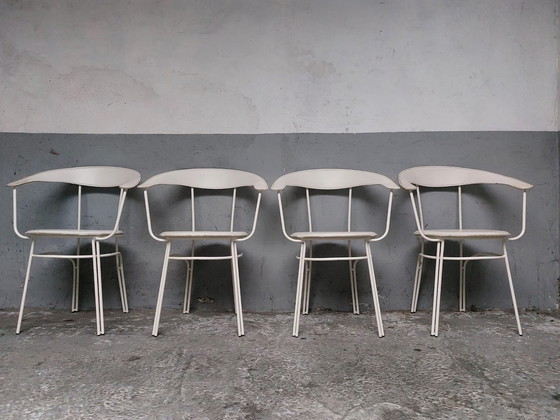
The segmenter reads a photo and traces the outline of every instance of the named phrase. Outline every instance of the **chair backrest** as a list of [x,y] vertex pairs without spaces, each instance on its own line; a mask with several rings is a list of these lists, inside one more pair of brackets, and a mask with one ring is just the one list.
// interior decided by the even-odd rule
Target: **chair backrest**
[[27,184],[39,182],[78,185],[77,214],[77,221],[76,228],[81,230],[82,208],[82,187],[105,188],[119,188],[120,194],[116,211],[115,221],[110,233],[105,239],[114,235],[118,229],[126,195],[127,190],[134,187],[139,183],[141,176],[139,172],[127,168],[107,166],[90,166],[86,167],[77,167],[56,169],[42,172],[26,177],[8,184],[9,187],[13,187],[13,224],[15,233],[22,238],[28,238],[19,232],[17,224],[18,215],[17,198],[17,187]]
[[268,189],[268,185],[264,179],[257,175],[249,172],[231,169],[215,168],[193,168],[170,171],[153,176],[137,187],[142,188],[149,188],[156,185],[180,185],[188,187],[206,189],[226,189],[239,188],[247,186],[251,186],[260,192]]
[[[423,235],[425,224],[423,201],[421,197],[421,189],[456,188],[457,196],[457,229],[463,229],[463,186],[473,185],[495,184],[512,187],[523,191],[521,233],[509,240],[518,239],[524,234],[526,222],[526,192],[534,186],[518,179],[483,170],[448,166],[420,166],[403,170],[398,177],[399,184],[405,189],[409,191],[418,230]],[[436,218],[441,224],[441,217]],[[480,217],[477,222],[481,222]]]
[[524,190],[531,189],[533,185],[517,179],[499,174],[482,170],[459,167],[445,166],[420,166],[403,170],[398,177],[399,184],[406,190],[414,190],[417,186],[424,187],[454,187],[477,184],[497,184],[508,185],[515,188]]
[[[198,198],[202,193],[195,193],[195,190],[231,190],[231,205],[229,215],[229,230],[233,231],[236,218],[236,204],[238,200],[237,189],[246,188],[253,188],[258,194],[254,211],[251,232],[246,240],[254,233],[258,216],[262,191],[269,189],[265,179],[253,173],[239,170],[219,168],[191,168],[171,171],[155,175],[137,187],[144,190],[145,203],[148,221],[148,229],[151,236],[157,240],[162,240],[152,231],[152,220],[148,195],[148,190],[155,186],[174,186],[190,188],[190,206],[191,230],[195,231],[199,229],[197,221],[197,214],[201,213],[205,215],[204,225],[213,225],[215,229],[223,223],[222,212],[217,208],[221,206],[212,205],[210,212],[200,212],[200,199],[195,207],[195,194]],[[209,220],[216,215],[220,215],[214,224]],[[182,220],[187,215],[181,211],[178,216]],[[168,206],[165,210],[166,215],[171,214]],[[166,201],[167,206],[170,203]]]
[[331,190],[352,188],[361,186],[374,185],[381,185],[393,190],[398,190],[399,186],[387,177],[383,175],[366,171],[346,169],[313,169],[289,173],[278,178],[271,186],[271,190],[276,191],[280,191],[289,186],[313,189]]
[[27,183],[36,182],[48,182],[65,183],[93,187],[119,187],[125,189],[129,189],[135,187],[140,181],[141,176],[139,172],[127,168],[107,166],[91,166],[87,167],[83,167],[63,168],[41,172],[21,179],[8,184],[9,187],[16,187]]
[[293,240],[287,232],[281,195],[284,189],[291,187],[304,189],[306,194],[307,218],[308,231],[314,231],[314,224],[312,215],[311,196],[310,191],[324,191],[328,193],[331,191],[348,191],[347,213],[346,224],[346,231],[352,231],[352,215],[353,189],[360,187],[380,186],[390,190],[385,223],[385,233],[376,240],[382,239],[388,233],[392,200],[394,191],[399,189],[398,185],[386,176],[377,173],[365,171],[348,169],[335,169],[327,168],[325,169],[315,169],[299,171],[280,176],[272,185],[270,189],[277,192],[282,226],[283,232],[288,239]]

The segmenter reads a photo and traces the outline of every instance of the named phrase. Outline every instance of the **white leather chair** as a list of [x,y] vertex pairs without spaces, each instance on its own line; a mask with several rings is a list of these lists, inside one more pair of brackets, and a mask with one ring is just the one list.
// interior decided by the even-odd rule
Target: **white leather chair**
[[[384,333],[371,250],[370,243],[382,240],[389,233],[391,209],[394,191],[399,189],[398,185],[388,178],[379,174],[365,171],[345,169],[312,169],[289,173],[280,177],[273,184],[270,189],[277,192],[283,233],[287,239],[300,244],[298,277],[292,336],[297,337],[299,333],[300,313],[307,314],[309,310],[312,262],[319,261],[349,261],[350,280],[353,308],[355,314],[359,314],[359,305],[356,272],[356,265],[358,261],[367,260],[379,337],[383,337]],[[373,231],[359,231],[353,230],[352,221],[352,195],[355,188],[369,186],[382,186],[389,190],[384,232],[380,234]],[[346,219],[346,230],[318,230],[314,229],[311,204],[311,194],[318,194],[337,190],[348,194],[348,205]],[[305,190],[308,231],[288,232],[282,201],[282,193],[288,186]],[[346,255],[331,257],[319,257],[313,255],[313,241],[329,242],[334,243],[342,241],[347,243],[348,251]],[[365,255],[353,255],[351,245],[353,241],[362,241],[365,247]]]
[[[438,336],[439,330],[439,320],[443,266],[443,261],[459,261],[460,270],[459,301],[459,311],[466,311],[466,268],[469,261],[478,260],[503,259],[505,263],[517,326],[519,335],[523,335],[519,317],[506,246],[509,241],[513,241],[522,237],[525,231],[526,221],[526,199],[527,191],[533,187],[531,184],[517,179],[486,171],[459,167],[441,166],[421,166],[404,170],[399,174],[398,179],[401,186],[409,192],[417,228],[415,234],[420,240],[420,251],[418,255],[415,274],[411,312],[416,312],[424,258],[435,260],[436,265],[435,272],[431,335]],[[516,235],[504,230],[472,228],[466,228],[463,222],[464,218],[463,193],[464,187],[477,184],[498,184],[515,188],[522,191],[522,211],[520,232]],[[453,228],[436,228],[431,222],[429,228],[425,228],[422,194],[426,191],[443,188],[454,188],[457,192],[457,211],[458,225]],[[464,256],[464,244],[465,240],[496,240],[501,241],[501,252],[486,252],[468,256]],[[455,241],[459,243],[459,255],[453,256],[446,256],[444,252],[446,241]],[[436,245],[435,254],[429,254],[426,249],[425,244],[430,242]]]
[[[42,172],[13,182],[7,185],[13,188],[13,225],[15,233],[22,238],[31,240],[31,247],[26,272],[20,309],[17,324],[16,333],[20,333],[24,307],[30,275],[31,265],[33,258],[50,258],[67,259],[72,262],[73,272],[72,312],[78,311],[79,283],[79,275],[80,259],[92,259],[93,265],[97,334],[104,334],[103,300],[101,274],[101,257],[115,257],[116,261],[119,287],[123,312],[128,312],[128,307],[122,257],[118,243],[118,237],[122,235],[119,225],[127,191],[137,185],[140,180],[140,174],[132,169],[104,166],[90,166],[58,169]],[[17,188],[30,183],[53,183],[72,184],[77,186],[76,227],[71,229],[67,228],[31,229],[22,234],[18,227],[18,215]],[[113,189],[119,191],[119,197],[115,204],[114,222],[111,228],[105,229],[82,228],[82,221],[85,216],[93,217],[93,214],[82,214],[82,200],[85,193],[93,188]],[[36,252],[38,242],[45,242],[54,238],[75,238],[77,242],[76,253],[62,254],[54,251]],[[101,252],[99,243],[114,238],[114,250],[109,252]],[[91,254],[80,254],[81,240],[87,240],[91,242]],[[53,198],[53,206],[57,206],[56,199]],[[96,207],[89,205],[88,209]]]
[[[157,337],[158,333],[169,260],[185,261],[187,265],[186,285],[183,306],[183,313],[189,313],[190,308],[194,260],[230,260],[232,268],[232,277],[234,301],[234,306],[237,317],[238,335],[243,337],[244,331],[238,259],[242,254],[238,253],[237,244],[250,238],[254,233],[257,221],[262,192],[268,189],[267,183],[260,177],[249,172],[229,169],[213,168],[196,168],[171,171],[152,176],[138,187],[145,189],[144,193],[149,233],[155,240],[166,243],[166,247],[153,327],[152,335]],[[149,189],[162,185],[186,187],[186,195],[190,196],[190,215],[191,223],[190,228],[178,230],[168,230],[156,235],[153,231],[148,194]],[[220,230],[199,230],[195,209],[195,197],[198,190],[224,190],[231,191],[232,197],[231,209],[229,213],[228,228]],[[252,227],[250,231],[235,230],[235,216],[237,192],[243,188],[249,188],[258,191],[254,212]],[[223,256],[204,256],[195,254],[195,241],[229,241],[230,254]],[[186,255],[176,254],[171,254],[173,241],[191,240],[191,252]],[[205,215],[199,215],[198,221]],[[184,212],[185,217],[189,212]],[[217,208],[213,211],[218,212]]]

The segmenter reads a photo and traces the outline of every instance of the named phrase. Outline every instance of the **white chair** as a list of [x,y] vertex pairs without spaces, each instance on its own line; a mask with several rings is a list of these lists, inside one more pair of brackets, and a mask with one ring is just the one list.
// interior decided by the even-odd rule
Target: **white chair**
[[[389,232],[391,208],[394,191],[399,189],[398,185],[385,176],[375,173],[357,170],[341,169],[314,169],[289,173],[277,179],[270,189],[278,193],[278,202],[283,233],[287,239],[300,244],[298,277],[297,284],[292,335],[297,338],[299,330],[300,313],[307,314],[309,310],[312,261],[349,261],[351,291],[354,314],[359,314],[359,305],[356,275],[356,266],[358,261],[367,260],[379,337],[383,337],[384,333],[372,257],[370,243],[384,239]],[[389,189],[387,208],[384,233],[380,235],[372,231],[358,231],[352,230],[352,197],[353,189],[368,186],[381,186]],[[337,190],[348,194],[346,225],[346,230],[338,231],[333,230],[321,231],[314,230],[311,203],[311,195]],[[288,233],[282,200],[282,192],[288,187],[293,187],[305,190],[308,231]],[[346,256],[324,257],[313,256],[313,241],[325,241],[330,242],[345,241],[349,247]],[[363,241],[365,248],[365,255],[352,255],[352,241]]]
[[[459,311],[466,311],[466,269],[468,261],[479,260],[503,259],[505,263],[519,336],[522,332],[508,258],[506,244],[523,236],[526,225],[526,193],[534,186],[521,180],[494,173],[481,170],[444,166],[422,166],[404,170],[399,175],[398,179],[401,186],[409,192],[417,228],[415,234],[420,240],[420,249],[417,260],[413,290],[411,312],[416,312],[424,258],[435,260],[434,290],[431,335],[438,336],[442,277],[444,261],[459,261]],[[522,190],[522,208],[521,229],[520,233],[514,236],[508,231],[491,229],[465,228],[463,224],[464,201],[463,196],[463,187],[477,184],[500,184]],[[430,226],[429,230],[425,228],[425,215],[420,192],[451,187],[457,190],[457,212],[458,226],[454,228],[435,229]],[[464,244],[465,240],[496,240],[501,241],[501,252],[489,252],[479,253],[469,256],[464,256]],[[459,243],[459,256],[445,256],[445,247],[446,241],[455,241]],[[425,245],[426,242],[436,243],[435,255],[427,253]]]
[[[50,258],[67,259],[71,261],[73,270],[72,312],[78,311],[79,283],[79,275],[80,259],[93,259],[94,288],[96,312],[97,335],[104,334],[103,300],[101,274],[101,257],[115,257],[116,261],[119,287],[123,312],[128,312],[128,307],[123,266],[122,255],[119,249],[118,238],[124,233],[118,228],[126,196],[127,190],[137,185],[140,180],[140,174],[136,171],[126,168],[102,166],[92,166],[58,169],[42,172],[13,182],[7,185],[13,188],[13,225],[15,233],[22,238],[31,240],[31,247],[26,272],[16,332],[20,333],[24,307],[30,275],[31,265],[33,258]],[[18,228],[18,217],[17,188],[23,185],[37,182],[44,183],[53,183],[72,184],[77,186],[76,227],[72,228],[37,229],[27,230],[23,235]],[[114,215],[114,223],[110,229],[91,229],[82,227],[82,220],[87,216],[93,218],[93,214],[82,214],[83,204],[83,196],[94,188],[98,189],[119,188],[119,196]],[[50,239],[55,238],[74,238],[77,242],[76,253],[65,254],[51,251],[36,253],[36,246],[39,240]],[[114,238],[114,251],[101,253],[100,242],[105,241]],[[83,239],[91,242],[91,254],[80,254],[80,246]],[[87,208],[92,208],[91,203]]]
[[[166,247],[154,322],[152,335],[157,336],[158,332],[169,260],[185,261],[187,265],[187,271],[185,291],[183,306],[183,313],[190,313],[190,308],[193,274],[193,265],[195,260],[231,260],[234,307],[237,317],[238,336],[244,336],[244,331],[239,273],[238,259],[242,254],[238,254],[237,243],[248,240],[254,233],[257,221],[262,191],[267,190],[268,186],[264,179],[252,173],[237,170],[214,168],[197,168],[172,171],[153,176],[138,187],[145,189],[144,193],[149,233],[155,240],[166,243]],[[191,223],[190,230],[171,230],[162,232],[158,235],[153,233],[148,194],[148,189],[161,185],[186,187],[190,196],[190,213]],[[195,215],[195,191],[202,190],[231,190],[232,196],[231,210],[229,214],[229,225],[227,229],[221,230],[198,230]],[[240,188],[254,188],[258,193],[250,232],[234,230],[236,215],[236,199]],[[195,241],[206,241],[208,240],[216,241],[224,240],[229,242],[230,254],[223,256],[209,256],[195,255]],[[172,242],[183,240],[191,240],[191,252],[186,255],[178,254],[171,254]],[[220,212],[215,207],[212,212]],[[170,206],[171,202],[164,203]]]

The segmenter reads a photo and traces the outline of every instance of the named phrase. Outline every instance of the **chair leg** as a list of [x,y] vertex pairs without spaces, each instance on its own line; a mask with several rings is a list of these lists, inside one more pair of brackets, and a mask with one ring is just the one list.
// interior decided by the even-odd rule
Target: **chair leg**
[[468,261],[460,261],[460,278],[459,301],[459,311],[463,312],[466,311],[466,273],[467,265]]
[[[79,308],[78,309],[79,303],[79,272],[80,260],[78,257],[75,261],[71,260],[73,267],[73,280],[72,301],[72,305],[71,312],[77,312]],[[76,248],[76,255],[80,255],[81,242],[78,237]]]
[[299,321],[302,303],[302,292],[304,280],[305,262],[306,250],[306,246],[305,242],[302,242],[300,248],[300,255],[298,273],[298,277],[296,290],[296,294],[294,314],[294,320],[292,336],[298,337],[299,333]]
[[164,291],[167,274],[168,265],[171,247],[171,241],[166,243],[166,247],[163,265],[158,296],[157,301],[156,307],[153,328],[152,333],[153,337],[158,335],[159,324],[163,301]]
[[375,275],[374,270],[372,254],[370,244],[370,242],[366,241],[365,244],[367,260],[371,286],[372,290],[373,301],[374,305],[379,337],[384,337],[384,330],[382,320],[377,288]]
[[24,307],[30,275],[30,270],[34,251],[35,243],[35,238],[33,238],[31,244],[30,250],[24,283],[21,302],[20,307],[17,324],[16,330],[16,334],[20,333]]
[[417,307],[421,282],[421,279],[423,267],[423,261],[424,259],[422,255],[424,252],[424,245],[423,242],[420,251],[417,257],[417,261],[414,280],[412,301],[411,308],[411,313],[415,313],[417,311]]
[[[305,273],[303,291],[303,307],[302,314],[306,315],[309,313],[310,297],[311,280],[312,270],[312,261],[307,261],[305,265]],[[309,257],[312,258],[312,245],[310,241],[309,250]]]
[[129,312],[127,296],[126,289],[126,285],[124,273],[123,260],[122,253],[118,252],[115,257],[116,257],[116,262],[118,279],[120,296],[121,300],[122,310],[124,314]]
[[[466,265],[467,261],[459,260],[459,269],[460,273],[459,282],[459,311],[465,312],[466,308],[466,276],[465,278],[466,270]],[[464,246],[463,241],[460,241],[460,257],[462,258],[464,255]]]
[[507,251],[506,242],[504,239],[503,244],[503,251],[506,268],[508,279],[512,300],[516,320],[519,336],[523,335],[518,310],[515,294],[512,278],[509,262]]
[[99,271],[98,266],[100,265],[97,256],[97,250],[96,241],[93,239],[91,243],[92,260],[93,272],[94,293],[95,299],[96,319],[97,335],[101,335],[103,334],[101,326],[100,308]]
[[97,271],[98,290],[99,298],[99,311],[100,327],[101,335],[105,334],[104,325],[104,306],[103,302],[102,283],[101,259],[100,246],[100,242],[95,241],[96,247]]
[[244,336],[244,327],[242,307],[241,292],[240,286],[239,271],[237,244],[234,240],[231,244],[232,264],[232,273],[234,288],[234,306],[236,310],[238,329],[238,336]]
[[[359,303],[357,285],[356,271],[356,267],[357,261],[349,260],[349,266],[350,278],[351,290],[353,310],[353,314],[359,314]],[[352,258],[351,244],[348,240],[348,256]]]
[[78,309],[79,295],[79,259],[74,260],[70,259],[72,266],[73,279],[72,294],[72,303],[71,312],[77,312],[79,308]]
[[432,326],[431,335],[432,335],[437,337],[439,332],[439,321],[440,307],[441,293],[442,275],[443,269],[444,247],[445,241],[437,242],[436,257],[436,262],[434,286],[433,313],[432,311]]
[[187,271],[185,289],[185,293],[183,305],[183,314],[190,313],[190,309],[192,290],[193,275],[194,267],[194,260],[190,260],[192,261],[187,261]]
[[353,303],[353,313],[356,314],[360,314],[359,301],[358,289],[357,284],[357,277],[356,268],[358,261],[352,261],[350,262],[351,278],[351,288]]

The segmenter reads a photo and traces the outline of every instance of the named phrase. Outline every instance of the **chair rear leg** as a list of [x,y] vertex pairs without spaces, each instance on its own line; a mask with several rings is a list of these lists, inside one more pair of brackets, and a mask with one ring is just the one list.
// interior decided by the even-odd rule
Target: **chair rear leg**
[[[73,267],[73,280],[72,303],[72,307],[71,312],[77,312],[79,308],[78,309],[79,303],[79,277],[80,259],[76,257],[76,260],[71,260]],[[80,254],[81,242],[78,237],[76,244],[76,255],[79,256]]]
[[72,266],[73,277],[72,298],[72,303],[71,312],[76,312],[80,309],[78,308],[79,304],[79,259],[74,260],[70,259]]
[[185,289],[185,294],[183,304],[183,313],[190,313],[190,309],[192,292],[192,286],[194,271],[195,242],[195,240],[191,240],[191,260],[186,260],[187,268],[186,280]]
[[357,282],[357,275],[356,271],[357,261],[350,261],[351,288],[353,308],[353,314],[360,314],[359,304],[359,300]]
[[16,330],[16,334],[20,333],[24,307],[30,275],[30,270],[34,251],[35,243],[35,238],[33,238],[31,245],[30,250],[24,283],[21,302],[20,307],[17,324]]
[[118,279],[120,296],[121,300],[122,309],[123,313],[128,313],[129,311],[127,296],[126,289],[126,285],[124,271],[122,252],[118,252],[116,255],[116,262]]
[[[459,269],[460,273],[459,280],[459,311],[466,311],[466,277],[465,279],[467,261],[461,260],[459,262]],[[464,245],[463,241],[460,241],[460,257],[462,258],[464,255]]]
[[[303,305],[302,314],[306,315],[309,313],[310,299],[311,278],[312,274],[312,260],[307,260],[305,266],[305,272],[303,290]],[[309,258],[313,258],[313,252],[312,243],[310,240],[308,248],[309,252]]]
[[312,268],[312,262],[307,260],[305,267],[305,274],[303,290],[303,305],[302,314],[306,315],[309,313],[310,299],[311,278]]
[[170,252],[171,248],[171,241],[166,243],[166,247],[163,265],[158,296],[156,306],[152,335],[157,337],[163,301],[163,299],[165,286],[167,274]]
[[[359,303],[357,285],[356,271],[356,267],[357,261],[349,260],[349,269],[351,290],[353,311],[353,314],[359,314]],[[352,241],[348,241],[348,257],[350,258],[352,257],[351,242]]]
[[423,258],[420,252],[417,258],[417,261],[413,288],[413,292],[411,308],[411,313],[415,313],[417,311],[417,307],[419,296],[419,292],[421,283],[421,279],[423,267]]
[[303,241],[300,246],[300,255],[298,273],[298,277],[296,289],[296,294],[294,314],[294,320],[293,327],[292,336],[298,337],[299,333],[299,323],[300,315],[302,304],[302,299],[305,267],[306,245]]
[[185,292],[183,306],[183,314],[190,313],[191,298],[192,292],[193,273],[194,269],[194,260],[186,261],[187,267],[186,281],[185,288]]
[[463,312],[466,311],[466,270],[468,261],[460,261],[460,273],[459,296],[459,311]]
[[518,310],[515,294],[512,278],[509,262],[507,251],[506,242],[504,239],[503,244],[503,251],[506,268],[508,279],[512,300],[516,320],[519,336],[523,335]]

